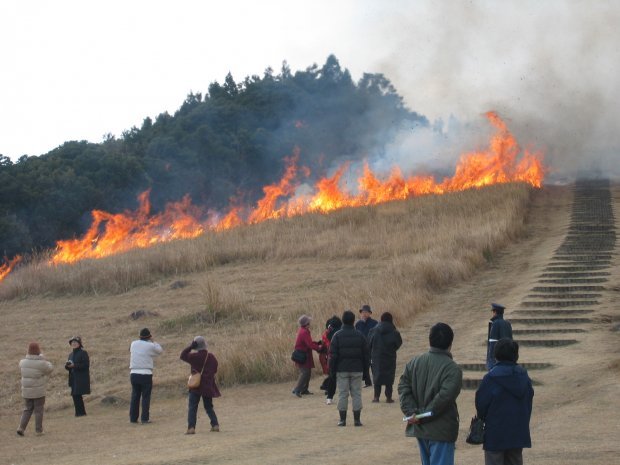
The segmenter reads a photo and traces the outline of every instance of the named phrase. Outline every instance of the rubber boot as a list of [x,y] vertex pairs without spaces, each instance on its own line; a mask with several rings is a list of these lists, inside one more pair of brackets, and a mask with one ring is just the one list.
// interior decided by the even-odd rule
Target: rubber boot
[[340,416],[340,420],[337,425],[343,427],[347,425],[346,424],[347,411],[339,411]]
[[353,411],[354,417],[354,426],[363,426],[360,419],[361,414],[361,410],[357,410],[359,411]]

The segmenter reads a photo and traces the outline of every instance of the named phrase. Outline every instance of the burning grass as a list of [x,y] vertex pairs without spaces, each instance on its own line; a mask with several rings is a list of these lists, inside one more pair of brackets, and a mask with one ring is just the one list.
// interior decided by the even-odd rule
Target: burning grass
[[[57,343],[77,331],[88,339],[92,353],[96,391],[106,395],[127,395],[127,347],[141,326],[148,326],[164,339],[168,358],[158,362],[158,385],[177,395],[188,368],[178,361],[178,352],[197,334],[205,334],[220,363],[219,378],[222,384],[291,380],[296,374],[288,358],[295,335],[297,317],[304,312],[314,317],[313,334],[317,339],[327,318],[348,308],[355,310],[363,303],[370,303],[378,312],[391,311],[398,326],[407,326],[440,290],[466,279],[490,261],[506,244],[522,235],[532,188],[524,183],[498,185],[437,196],[426,196],[374,206],[342,210],[329,214],[316,213],[217,232],[209,232],[196,239],[177,241],[102,259],[50,267],[45,260],[16,269],[0,286],[0,310],[4,321],[17,332],[5,342],[7,361],[0,364],[1,372],[14,372],[14,363],[22,354],[23,340],[42,334],[42,342],[59,361],[65,359],[66,343],[59,349]],[[154,311],[142,320],[134,321],[128,316],[138,307]],[[181,279],[190,284],[174,289],[169,284]],[[34,318],[37,324],[29,326],[19,318]],[[52,389],[64,389],[64,383],[55,381]],[[106,360],[126,360],[119,364],[108,364]],[[24,308],[20,316],[9,308]]]

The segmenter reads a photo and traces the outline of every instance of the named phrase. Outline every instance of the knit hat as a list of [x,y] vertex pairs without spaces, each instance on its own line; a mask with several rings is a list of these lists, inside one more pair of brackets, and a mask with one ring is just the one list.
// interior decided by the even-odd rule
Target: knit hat
[[298,319],[298,323],[300,327],[304,327],[309,325],[312,320],[313,319],[309,316],[307,315],[303,315]]
[[140,336],[139,334],[140,339],[150,339],[152,336],[150,330],[147,328],[143,328],[140,332]]
[[203,336],[196,336],[193,340],[195,343],[196,341],[196,350],[206,350],[207,348],[207,343]]
[[77,336],[74,336],[69,339],[69,344],[70,344],[75,341],[79,343],[80,348],[83,347],[82,340],[81,342],[81,337]]
[[40,355],[40,353],[41,353],[39,344],[36,342],[30,342],[28,348],[28,355]]

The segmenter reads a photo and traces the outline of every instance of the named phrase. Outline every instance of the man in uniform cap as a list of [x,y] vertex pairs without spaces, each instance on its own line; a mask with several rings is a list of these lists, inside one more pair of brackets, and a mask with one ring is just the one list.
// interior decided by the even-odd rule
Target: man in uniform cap
[[487,351],[486,367],[489,371],[496,362],[494,354],[495,345],[500,339],[507,338],[512,340],[512,327],[509,321],[503,319],[503,317],[505,306],[495,303],[491,303],[492,316],[488,324]]

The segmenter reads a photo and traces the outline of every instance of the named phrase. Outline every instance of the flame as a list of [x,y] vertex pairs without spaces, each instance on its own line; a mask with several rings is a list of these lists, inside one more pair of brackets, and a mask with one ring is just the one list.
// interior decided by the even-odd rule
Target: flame
[[139,206],[137,210],[114,214],[98,210],[92,212],[93,222],[89,229],[82,238],[57,242],[56,250],[51,259],[52,264],[70,263],[89,258],[99,258],[124,252],[132,249],[149,247],[155,244],[178,239],[197,237],[205,232],[206,228],[199,219],[201,215],[201,209],[191,204],[191,198],[187,195],[179,202],[167,204],[164,211],[154,215],[150,215],[151,207],[149,198],[150,189],[138,195]]
[[14,268],[17,264],[21,262],[22,258],[20,255],[18,255],[9,260],[5,256],[4,263],[0,264],[0,281],[2,281]]
[[[163,212],[151,215],[150,189],[138,195],[139,206],[136,210],[114,214],[99,210],[92,211],[93,222],[88,231],[79,239],[59,241],[50,261],[51,264],[70,263],[89,258],[99,258],[176,239],[197,237],[206,231],[221,231],[245,224],[256,224],[267,220],[294,216],[312,212],[325,213],[344,208],[378,204],[428,194],[439,194],[500,183],[523,181],[540,188],[545,172],[541,154],[522,151],[503,120],[494,112],[487,112],[486,117],[496,130],[486,150],[468,153],[460,157],[453,176],[438,182],[431,176],[413,176],[406,178],[398,167],[394,167],[386,179],[381,179],[366,163],[357,182],[357,191],[353,193],[342,187],[343,179],[351,166],[347,163],[341,165],[331,176],[319,179],[308,194],[308,183],[301,182],[311,174],[307,167],[298,166],[299,149],[295,149],[293,155],[285,159],[285,171],[279,182],[263,187],[263,196],[253,208],[242,207],[236,199],[232,199],[227,213],[209,212],[205,215],[202,209],[192,204],[188,195],[179,202],[167,204]],[[13,261],[0,267],[0,282],[19,261],[17,256]]]

